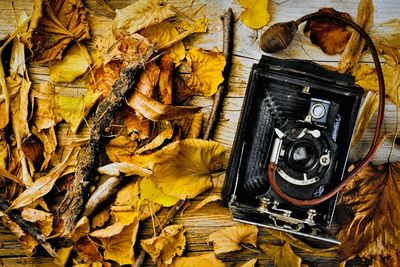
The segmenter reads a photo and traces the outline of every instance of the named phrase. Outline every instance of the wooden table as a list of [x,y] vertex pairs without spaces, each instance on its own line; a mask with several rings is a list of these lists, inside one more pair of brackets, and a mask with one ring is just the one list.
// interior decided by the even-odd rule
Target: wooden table
[[[236,17],[235,30],[235,44],[232,70],[228,95],[224,102],[224,106],[214,139],[224,145],[229,153],[231,149],[245,92],[248,76],[252,65],[258,61],[262,54],[259,48],[259,37],[264,30],[250,30],[238,19],[241,9],[236,0],[173,0],[174,6],[182,11],[199,9],[197,16],[205,15],[209,21],[209,32],[205,34],[200,34],[190,38],[186,44],[209,49],[216,47],[222,50],[222,27],[219,17],[231,6]],[[197,255],[213,250],[206,242],[208,235],[219,228],[233,225],[229,211],[218,203],[210,203],[193,215],[189,214],[192,207],[211,193],[220,192],[224,177],[223,174],[214,178],[215,186],[212,191],[204,194],[196,199],[183,215],[176,218],[176,222],[184,225],[187,230],[187,240],[186,255]],[[355,18],[357,11],[357,0],[337,0],[333,1],[323,0],[277,0],[270,3],[271,20],[269,24],[296,19],[303,15],[317,10],[322,7],[332,7],[340,11],[348,12]],[[0,240],[2,244],[0,251],[0,265],[5,266],[54,266],[52,258],[42,257],[29,258],[25,256],[21,246],[7,228],[0,226]],[[274,55],[283,58],[311,59],[324,64],[336,65],[339,57],[324,55],[319,48],[312,45],[309,40],[299,31],[292,45],[284,51]],[[15,0],[12,7],[11,0],[0,0],[0,34],[12,32],[15,21],[13,14],[17,14],[22,11],[32,13],[33,1],[25,0]],[[380,0],[375,2],[374,24],[377,24],[399,16],[400,12],[399,0]],[[263,266],[269,261],[264,254],[260,254],[250,250],[243,249],[242,251],[229,256],[225,261],[233,265],[243,262],[254,257],[259,258],[259,266]],[[49,81],[48,74],[49,68],[30,64],[29,69],[31,78],[35,87],[38,82]],[[360,158],[368,149],[373,132],[373,128],[369,128],[357,147],[352,150],[351,155],[352,159]],[[396,109],[392,103],[388,102],[386,108],[384,132],[393,132],[395,127]],[[313,259],[301,252],[296,251],[309,266],[337,266],[338,262],[334,259]],[[81,95],[84,91],[83,82],[75,82],[66,89],[56,86],[58,92],[68,95]],[[212,103],[211,98],[201,97],[195,97],[192,101],[193,105],[203,106],[205,111],[209,111]],[[390,142],[385,142],[374,158],[376,162],[385,161],[390,147]],[[94,19],[94,14],[98,15],[101,10],[95,0],[86,0],[90,13],[90,19]],[[110,5],[114,8],[121,8],[134,1],[124,0],[110,0]],[[148,236],[152,235],[151,223],[147,222],[141,229],[141,235]],[[84,128],[72,138],[78,138],[88,134],[88,129]],[[103,28],[92,28],[92,35],[102,35]],[[400,154],[398,150],[393,153],[392,160],[400,160]],[[65,139],[60,134],[59,145],[66,145]],[[258,238],[262,240],[266,232],[262,229]],[[371,62],[370,58],[366,55],[361,61]],[[67,131],[67,126],[61,126],[61,130]],[[148,259],[145,264],[152,265]]]

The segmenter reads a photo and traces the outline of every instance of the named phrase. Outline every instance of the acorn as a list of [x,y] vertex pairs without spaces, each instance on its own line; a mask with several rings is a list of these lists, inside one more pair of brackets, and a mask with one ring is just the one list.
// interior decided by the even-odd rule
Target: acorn
[[264,52],[269,53],[275,53],[280,51],[284,49],[289,46],[293,39],[295,34],[298,29],[298,23],[294,21],[288,21],[290,22],[278,23],[273,25],[269,28],[261,35],[260,42],[260,47]]

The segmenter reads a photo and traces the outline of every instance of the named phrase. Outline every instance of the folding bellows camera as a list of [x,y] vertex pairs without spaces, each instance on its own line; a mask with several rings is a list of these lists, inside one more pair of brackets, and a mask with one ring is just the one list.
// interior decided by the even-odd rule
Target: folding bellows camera
[[250,77],[222,194],[224,203],[230,207],[234,220],[280,230],[334,243],[339,243],[328,231],[331,224],[335,208],[336,197],[315,206],[295,206],[282,199],[271,187],[268,180],[268,166],[272,161],[276,166],[275,179],[280,188],[286,195],[299,199],[311,199],[320,197],[340,183],[344,172],[353,131],[363,93],[362,89],[354,85],[354,77],[330,71],[311,61],[297,60],[285,60],[263,56],[258,64],[254,64]]

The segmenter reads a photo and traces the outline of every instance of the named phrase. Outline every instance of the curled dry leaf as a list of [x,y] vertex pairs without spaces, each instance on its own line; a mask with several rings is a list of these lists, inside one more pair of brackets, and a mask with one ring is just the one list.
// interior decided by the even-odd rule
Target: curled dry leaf
[[153,150],[159,147],[167,140],[171,139],[173,136],[173,129],[170,123],[168,121],[167,125],[166,129],[165,129],[160,133],[149,143],[141,147],[136,151],[135,150],[135,154],[141,154],[145,152]]
[[377,93],[369,91],[367,94],[361,107],[354,131],[352,142],[352,146],[355,146],[359,141],[363,135],[369,123],[376,111],[379,105],[379,97]]
[[24,42],[32,51],[34,55],[34,60],[39,63],[42,63],[57,59],[61,59],[64,49],[73,41],[82,41],[90,38],[89,27],[87,16],[87,12],[81,0],[34,0],[34,11],[32,15],[32,19],[27,34],[21,37]]
[[239,266],[242,267],[255,267],[255,265],[257,261],[257,259],[255,258],[253,259],[252,259],[245,263]]
[[[365,45],[365,41],[355,30],[351,35],[351,36],[343,52],[340,60],[338,64],[339,72],[344,73],[350,72],[357,63],[360,57]],[[366,31],[368,31],[372,24],[373,20],[374,6],[372,0],[362,0],[359,2],[356,23]]]
[[161,103],[156,100],[149,97],[135,90],[127,100],[127,104],[138,112],[144,117],[153,121],[172,120],[190,115],[198,112],[202,107],[177,106],[167,105]]
[[179,267],[183,266],[188,267],[211,267],[209,266],[218,267],[226,267],[226,264],[224,263],[216,257],[214,253],[209,253],[197,256],[185,257],[175,257],[171,265],[168,266],[175,267]]
[[19,195],[13,202],[10,207],[10,209],[15,209],[23,207],[31,203],[41,197],[47,194],[52,188],[54,184],[57,180],[59,178],[64,174],[65,175],[64,171],[68,166],[76,161],[77,149],[73,149],[68,155],[60,164],[55,167],[46,175],[39,178],[35,180],[33,184]]
[[207,52],[200,48],[190,48],[187,54],[186,58],[191,66],[192,71],[188,78],[186,82],[192,89],[201,94],[205,96],[213,96],[224,79],[222,73],[224,69],[226,63],[224,55],[220,52],[212,51]]
[[[141,34],[152,42],[155,42],[157,45],[157,47],[162,47],[172,41],[179,36],[179,32],[174,25],[167,21],[149,27],[140,32]],[[183,42],[179,41],[174,45],[167,50],[165,55],[173,60],[176,66],[178,66],[185,56],[185,48]]]
[[57,145],[57,138],[56,133],[54,127],[52,127],[48,129],[43,129],[39,132],[36,127],[32,125],[32,133],[40,140],[43,145],[44,149],[43,156],[44,158],[42,164],[40,168],[40,172],[46,169],[52,157],[56,151]]
[[138,175],[141,176],[147,176],[152,174],[152,171],[146,168],[140,167],[139,165],[135,165],[131,163],[123,162],[116,162],[98,168],[98,173],[103,174],[111,176],[118,176],[122,174],[126,176]]
[[139,0],[134,3],[122,9],[116,9],[116,16],[114,20],[114,24],[115,28],[124,30],[131,34],[150,26],[156,24],[160,23],[168,18],[172,17],[176,14],[171,5],[163,0]]
[[88,114],[93,106],[97,101],[101,95],[99,92],[87,91],[86,95],[79,97],[70,97],[59,95],[57,95],[57,111],[68,124],[70,124],[71,129],[72,133],[76,133],[80,125]]
[[7,215],[3,215],[2,217],[5,222],[9,228],[11,232],[15,235],[19,242],[22,244],[24,252],[27,254],[25,255],[31,256],[35,253],[36,245],[37,247],[38,243],[32,236],[25,233],[18,224],[11,220]]
[[194,96],[194,90],[188,86],[184,80],[179,76],[181,75],[174,75],[173,80],[173,85],[174,93],[173,91],[174,99],[174,103],[177,104],[182,104],[186,102],[193,96]]
[[50,235],[53,230],[53,217],[52,213],[46,212],[41,210],[30,208],[24,208],[21,213],[21,217],[27,221],[34,223],[41,231],[43,235],[47,237],[50,236]]
[[227,253],[232,251],[236,251],[241,249],[241,244],[250,244],[256,247],[257,245],[257,241],[258,229],[256,226],[247,224],[238,224],[233,226],[224,228],[216,231],[211,234],[208,238],[208,243],[212,243],[215,254]]
[[135,89],[146,96],[152,98],[154,95],[154,89],[158,82],[160,75],[160,69],[155,62],[152,62],[148,63],[140,74],[137,82],[136,85]]
[[78,263],[85,264],[90,266],[93,262],[103,260],[103,258],[100,252],[99,253],[100,246],[101,245],[96,242],[94,242],[90,239],[86,237],[87,238],[82,238],[76,245],[75,243],[74,249],[77,253],[77,257],[72,260],[77,260]]
[[272,259],[274,266],[279,267],[285,267],[290,266],[297,267],[301,267],[301,258],[296,255],[291,248],[291,246],[287,243],[282,244],[284,245],[261,244],[260,247],[266,255]]
[[77,223],[76,225],[70,234],[69,237],[72,242],[76,242],[81,238],[86,235],[90,232],[90,224],[88,218],[85,216],[83,216]]
[[64,267],[68,261],[68,260],[73,249],[73,246],[68,246],[70,247],[62,247],[58,250],[57,251],[57,256],[54,260],[54,263],[59,266]]
[[127,105],[124,109],[124,123],[129,133],[134,136],[137,136],[138,139],[143,140],[148,138],[151,136],[153,127],[153,122],[150,120],[146,118],[136,114],[135,110],[134,110],[128,106]]
[[151,177],[166,194],[182,199],[187,198],[193,198],[212,187],[211,175],[216,172],[222,169],[225,160],[224,147],[217,142],[195,139],[189,139],[181,141],[175,142],[165,147],[160,150],[148,155],[136,155],[131,159],[138,164],[146,166],[153,170],[153,174]]
[[50,70],[50,80],[53,82],[73,82],[77,78],[86,72],[89,68],[92,62],[90,55],[85,45],[77,42],[68,50],[62,60],[56,61],[51,65]]
[[174,66],[172,58],[168,55],[163,55],[160,59],[160,70],[161,68],[160,77],[158,83],[158,98],[162,104],[173,104],[173,88],[172,90],[173,82],[173,74]]
[[[316,45],[320,46],[324,53],[331,55],[340,53],[344,50],[346,45],[350,38],[351,34],[350,32],[346,30],[346,25],[339,21],[328,18],[320,17],[316,19],[312,19],[308,20],[306,24],[304,29],[304,33],[310,37],[312,43]],[[339,12],[332,8],[324,8],[320,11],[337,15],[349,20],[352,20],[349,14],[343,12]]]
[[165,194],[150,177],[146,177],[141,180],[139,185],[140,191],[140,198],[149,200],[162,205],[166,207],[170,207],[177,203],[179,199],[175,197]]
[[137,142],[124,135],[121,135],[111,140],[105,147],[105,148],[107,155],[112,162],[128,162],[130,158],[135,152],[137,148]]
[[376,266],[384,266],[385,261],[400,262],[399,255],[399,251],[398,234],[400,230],[400,221],[396,219],[400,217],[400,209],[392,204],[400,202],[400,163],[396,163],[387,163],[376,166],[368,165],[344,187],[341,193],[338,207],[339,211],[349,211],[352,219],[341,224],[337,237],[341,243],[340,248],[340,252],[345,259],[351,258],[357,255],[366,259],[372,260]]
[[240,17],[244,24],[250,28],[255,29],[259,29],[265,26],[270,20],[270,16],[268,8],[269,0],[238,0],[241,7],[245,9],[240,15]]
[[169,225],[163,229],[159,236],[154,237],[149,239],[141,240],[141,245],[144,250],[150,255],[154,263],[159,265],[164,264],[171,264],[173,259],[176,255],[181,256],[185,247],[186,243],[186,239],[184,235],[185,231],[182,225]]
[[195,213],[199,210],[206,205],[211,202],[217,201],[221,201],[221,196],[216,194],[213,194],[207,197],[202,201],[194,207],[194,208],[190,213],[190,214],[194,214]]

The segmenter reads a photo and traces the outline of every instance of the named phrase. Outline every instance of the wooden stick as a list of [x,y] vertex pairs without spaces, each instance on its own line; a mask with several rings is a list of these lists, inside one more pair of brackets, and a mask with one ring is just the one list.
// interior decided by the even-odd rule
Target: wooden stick
[[[170,223],[174,218],[177,213],[182,207],[185,203],[187,199],[183,200],[179,200],[175,205],[170,208],[156,229],[156,235],[158,235],[161,233],[162,229],[169,225]],[[139,267],[142,265],[146,255],[146,252],[142,247],[139,255],[132,266],[135,267]]]
[[223,74],[224,80],[220,85],[214,97],[212,108],[209,117],[206,129],[204,134],[203,139],[207,140],[211,138],[214,132],[219,119],[219,114],[221,113],[222,107],[223,99],[228,89],[228,85],[231,68],[232,62],[233,41],[234,23],[234,19],[232,11],[230,7],[227,12],[221,18],[223,22],[223,51],[226,61],[226,63]]
[[92,182],[95,174],[98,163],[97,157],[103,148],[103,139],[116,111],[120,108],[127,93],[134,85],[137,77],[145,64],[154,53],[154,44],[142,55],[142,59],[131,63],[123,70],[121,75],[117,81],[113,84],[112,89],[107,98],[100,103],[94,115],[94,125],[91,131],[89,140],[86,146],[81,151],[78,157],[77,170],[73,181],[72,188],[66,194],[58,209],[58,216],[61,220],[64,226],[63,236],[67,236],[71,232],[79,219],[89,195],[88,189]]
[[46,237],[42,234],[41,230],[34,224],[22,218],[22,217],[17,210],[9,210],[10,205],[2,198],[0,198],[0,210],[11,220],[17,224],[21,227],[23,231],[32,236],[52,257],[57,257],[57,255],[55,251],[50,244],[46,241]]

